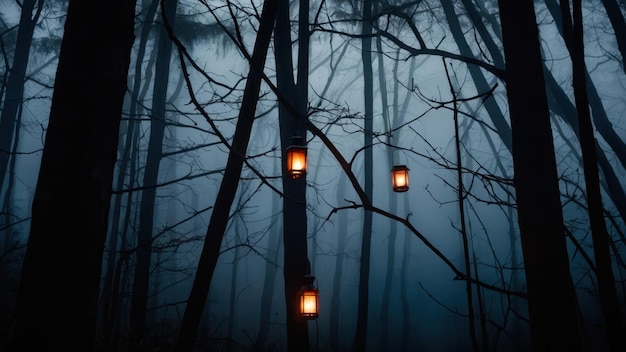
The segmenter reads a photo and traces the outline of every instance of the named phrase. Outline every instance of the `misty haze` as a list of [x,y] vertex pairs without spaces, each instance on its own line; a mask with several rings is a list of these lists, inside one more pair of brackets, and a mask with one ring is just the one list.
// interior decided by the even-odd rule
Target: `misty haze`
[[0,3],[0,351],[290,351],[474,351],[626,351],[626,2],[566,0],[226,1],[129,0],[85,1],[22,0]]

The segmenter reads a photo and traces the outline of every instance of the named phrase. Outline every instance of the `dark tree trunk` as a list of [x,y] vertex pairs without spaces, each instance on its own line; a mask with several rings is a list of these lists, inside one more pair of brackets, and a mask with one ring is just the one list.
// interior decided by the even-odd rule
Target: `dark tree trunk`
[[[411,240],[412,237],[410,232],[405,228],[404,235],[400,273],[400,301],[402,309],[402,323],[401,342],[400,346],[402,350],[408,350],[412,335],[410,302],[411,300],[408,293],[409,287],[410,254]],[[405,212],[410,209],[409,198],[405,196],[404,203],[404,208]]]
[[[152,240],[156,192],[160,162],[162,158],[162,147],[166,121],[165,111],[166,105],[166,96],[169,78],[172,43],[165,28],[161,26],[159,32],[158,46],[153,93],[149,142],[143,181],[144,190],[142,191],[139,215],[139,222],[135,266],[131,299],[129,349],[133,351],[139,350],[142,339],[146,337],[148,327],[146,323],[149,291]],[[165,8],[161,9],[170,21],[170,25],[174,27],[174,22],[177,4],[177,0],[164,0]]]
[[[341,323],[342,319],[341,298],[344,262],[346,255],[345,251],[346,247],[348,227],[348,216],[346,211],[342,211],[337,214],[337,241],[335,263],[335,269],[333,275],[333,281],[330,305],[328,312],[332,312],[329,318],[330,319],[329,328],[329,346],[332,351],[340,351],[344,350],[344,340],[342,340],[342,334]],[[347,182],[346,174],[342,172],[339,176],[337,184],[337,188],[336,199],[338,205],[345,200],[345,193],[340,190],[346,190]]]
[[445,59],[443,63],[445,69],[452,97],[453,109],[453,117],[455,129],[455,145],[457,180],[457,196],[459,209],[460,223],[460,229],[463,246],[463,252],[466,280],[466,290],[468,310],[469,333],[472,343],[473,351],[479,350],[476,334],[475,318],[472,287],[472,273],[470,261],[468,232],[466,224],[465,213],[465,205],[464,201],[466,195],[464,191],[462,165],[460,130],[458,115],[459,112],[458,107],[457,94],[449,74]]
[[[400,302],[402,314],[401,322],[402,320],[401,336],[399,345],[401,350],[408,350],[411,336],[411,314],[409,294],[409,269],[411,238],[411,234],[405,227],[403,231],[402,255],[401,260],[399,277],[400,283]],[[400,51],[396,51],[396,59],[394,63],[393,75],[394,79],[394,93],[392,106],[393,118],[391,126],[394,131],[405,121],[405,117],[408,109],[411,96],[411,92],[406,92],[402,105],[399,104],[399,100],[400,80],[398,74],[398,67]],[[403,206],[402,210],[407,217],[411,216],[410,207],[410,197],[402,197]],[[411,58],[409,72],[414,72],[415,68],[415,58]],[[401,135],[399,130],[394,134],[398,143]],[[413,77],[407,77],[407,86],[409,86]]]
[[[119,278],[119,273],[116,273],[116,264],[120,260],[116,253],[120,246],[118,241],[120,237],[120,223],[122,215],[122,201],[125,194],[116,194],[113,206],[109,234],[108,253],[105,258],[106,270],[101,297],[102,305],[101,312],[102,316],[103,342],[104,348],[107,349],[114,326],[116,312],[114,308],[114,297],[118,298],[120,294],[112,289],[115,285],[114,278]],[[128,184],[133,184],[134,177],[128,177],[127,171],[131,160],[131,153],[134,149],[136,135],[135,130],[137,122],[133,120],[137,115],[138,99],[132,99],[130,105],[130,118],[126,124],[126,137],[119,142],[118,151],[121,157],[118,163],[118,173],[115,183],[115,191],[123,190],[125,180],[129,180]],[[139,42],[139,47],[136,57],[134,72],[133,96],[141,98],[140,90],[142,86],[143,70],[143,61],[150,31],[159,2],[158,0],[153,0],[150,4],[144,17]],[[130,194],[125,195],[129,198],[133,196]],[[129,173],[134,176],[134,171]]]
[[[298,292],[302,284],[302,276],[311,273],[307,255],[306,181],[306,177],[292,179],[286,175],[285,162],[282,166],[283,182],[283,215],[284,271],[287,324],[287,350],[300,352],[309,351],[308,322],[299,316],[299,307]],[[289,1],[280,0],[275,31],[277,86],[280,95],[284,98],[279,107],[279,119],[281,142],[282,160],[286,160],[285,149],[292,143],[291,136],[298,136],[306,140],[306,129],[303,121],[306,117],[308,97],[308,49],[309,45],[308,22],[308,0],[300,1],[298,43],[298,65],[297,82],[294,82],[289,15]]]
[[569,269],[569,260],[566,246],[553,142],[542,67],[538,32],[532,0],[514,1],[499,0],[499,4],[506,64],[506,84],[512,130],[512,149],[514,169],[514,183],[516,191],[518,216],[525,267],[532,347],[534,351],[548,351],[557,350],[580,351],[582,343],[578,320],[576,297]]
[[570,17],[569,1],[561,0],[561,13],[563,20],[564,37],[570,40],[569,48],[573,69],[573,83],[575,100],[578,113],[578,120],[580,141],[585,179],[587,203],[593,245],[600,304],[603,312],[609,349],[614,352],[626,350],[626,344],[623,339],[624,333],[621,318],[621,311],[617,296],[611,261],[609,245],[610,239],[605,222],[601,194],[598,165],[596,154],[596,143],[594,135],[594,129],[591,121],[586,84],[587,75],[584,59],[583,26],[581,0],[574,0],[572,7],[573,22]]
[[256,106],[260,90],[262,75],[274,23],[276,8],[276,0],[268,0],[264,2],[259,26],[250,63],[250,67],[244,91],[243,99],[224,174],[211,216],[207,232],[188,301],[185,310],[176,344],[176,352],[192,351],[194,347],[198,329],[207,298],[211,282],[215,269],[224,233],[228,222],[230,211],[237,189],[255,116]]
[[[241,239],[239,234],[240,226],[240,222],[244,222],[244,218],[239,218],[234,219],[235,236],[234,243],[235,247],[232,252],[233,254],[230,288],[228,323],[227,336],[233,341],[237,341],[236,335],[237,325],[237,300],[238,292],[237,294],[238,268],[238,263],[241,258],[240,253],[240,249]],[[228,344],[226,351],[233,351],[235,346],[234,344]],[[241,202],[241,197],[239,199]]]
[[[372,134],[373,128],[373,80],[371,50],[371,39],[372,27],[371,23],[372,11],[372,0],[365,0],[363,4],[362,27],[362,43],[361,56],[363,69],[365,114],[364,119],[364,187],[365,193],[371,202],[373,193],[373,152],[372,147],[373,138]],[[369,281],[372,225],[373,213],[366,209],[364,214],[360,263],[356,330],[353,345],[353,351],[358,352],[366,351],[367,337],[369,306]]]
[[[271,321],[272,301],[274,296],[274,292],[276,280],[278,259],[278,253],[280,250],[282,227],[278,222],[278,216],[273,215],[278,213],[279,209],[278,195],[272,196],[272,209],[271,213],[273,216],[271,220],[268,243],[268,252],[265,264],[263,286],[261,297],[261,303],[259,315],[259,329],[252,351],[264,351],[269,331]],[[275,163],[273,173],[278,175],[278,169]]]
[[16,302],[16,318],[11,349],[19,351],[94,351],[97,304],[104,243],[106,238],[108,215],[122,107],[133,40],[135,1],[118,1],[104,2],[70,1],[57,71],[50,116],[38,180],[33,203],[31,230]]
[[[390,224],[389,234],[387,238],[387,249],[385,279],[383,287],[383,295],[381,300],[379,328],[381,335],[379,345],[382,348],[388,348],[389,336],[389,309],[395,262],[395,253],[396,241],[399,224],[395,221],[389,220]],[[376,55],[378,67],[378,80],[380,88],[382,115],[387,130],[388,144],[393,144],[391,128],[392,122],[388,113],[389,109],[387,93],[388,93],[386,82],[385,69],[382,42],[382,38],[376,37]],[[398,206],[398,198],[391,194],[389,201],[389,208],[391,213],[396,214]],[[393,162],[394,148],[390,147],[387,151],[388,168],[391,169]],[[397,95],[397,89],[394,93]]]

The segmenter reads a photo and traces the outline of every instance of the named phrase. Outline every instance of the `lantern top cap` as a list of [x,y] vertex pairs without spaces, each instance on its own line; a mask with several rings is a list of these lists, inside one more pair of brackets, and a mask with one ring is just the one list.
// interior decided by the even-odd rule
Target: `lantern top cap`
[[292,142],[292,146],[305,146],[304,140],[303,137],[302,137],[298,135],[295,135],[291,137]]
[[409,170],[407,166],[403,164],[401,165],[394,165],[392,169],[393,170],[401,169],[405,169]]

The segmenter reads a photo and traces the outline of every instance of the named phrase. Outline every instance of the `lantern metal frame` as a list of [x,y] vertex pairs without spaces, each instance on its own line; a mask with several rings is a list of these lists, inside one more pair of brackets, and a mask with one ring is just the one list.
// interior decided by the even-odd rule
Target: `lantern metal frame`
[[315,287],[314,283],[315,277],[311,275],[305,275],[303,278],[303,284],[299,292],[299,300],[300,316],[305,319],[309,320],[313,320],[318,318],[319,314],[319,290]]
[[408,191],[409,187],[409,173],[410,169],[405,165],[394,165],[391,170],[392,188],[394,192],[404,192]]
[[[410,170],[407,166],[407,158],[402,149],[396,147],[392,152],[392,156],[391,160],[392,164],[391,175],[392,191],[399,193],[405,192],[409,190],[409,172]],[[403,156],[403,160],[399,162],[398,157]],[[397,157],[396,154],[401,154]]]
[[308,157],[307,153],[308,149],[303,142],[303,138],[299,136],[292,136],[292,144],[286,148],[286,171],[288,176],[293,179],[298,179],[302,178],[306,175],[308,163]]

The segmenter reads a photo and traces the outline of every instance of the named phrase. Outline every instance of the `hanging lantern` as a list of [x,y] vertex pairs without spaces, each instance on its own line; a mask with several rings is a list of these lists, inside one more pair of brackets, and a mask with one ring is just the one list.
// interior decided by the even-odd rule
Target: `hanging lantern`
[[392,185],[393,191],[398,192],[406,192],[409,188],[409,168],[405,165],[394,165],[391,171],[392,181]]
[[319,295],[319,291],[314,285],[315,276],[307,275],[303,279],[303,283],[302,287],[299,292],[300,302],[300,313],[302,318],[309,319],[317,319],[319,314],[318,309]]
[[292,145],[286,149],[287,157],[287,174],[293,179],[297,179],[301,178],[306,175],[307,163],[307,148],[302,142],[302,137],[294,136],[292,139]]

